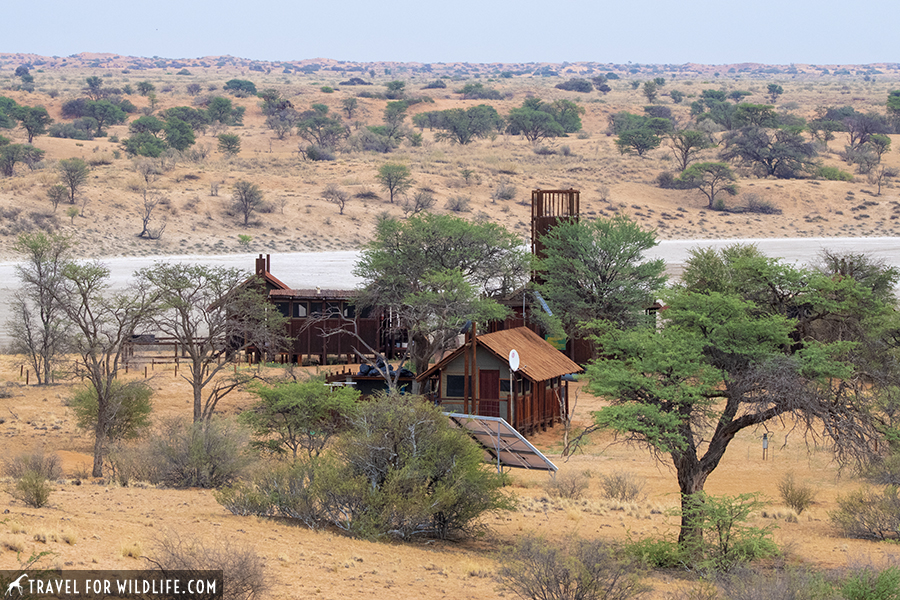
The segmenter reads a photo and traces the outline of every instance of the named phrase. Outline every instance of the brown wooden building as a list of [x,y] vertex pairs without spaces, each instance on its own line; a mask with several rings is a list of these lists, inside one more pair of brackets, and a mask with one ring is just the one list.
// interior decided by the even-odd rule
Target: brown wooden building
[[[366,345],[388,356],[395,345],[394,341],[384,334],[384,320],[381,314],[357,314],[355,302],[359,290],[311,289],[292,289],[270,273],[270,256],[256,258],[255,275],[264,281],[269,299],[283,315],[289,318],[288,334],[293,340],[290,352],[283,354],[282,360],[298,363],[315,358],[321,364],[327,364],[329,356],[350,362],[358,362],[355,350],[365,355],[373,354]],[[355,331],[359,338],[345,331]]]
[[[526,435],[560,421],[562,415],[568,413],[568,383],[563,376],[580,372],[582,368],[527,327],[518,327],[477,336],[467,335],[465,344],[450,353],[428,370],[417,377],[420,382],[431,382],[432,399],[446,411],[487,416],[502,417],[521,433]],[[520,365],[517,371],[510,373],[508,358],[514,348],[520,356]]]

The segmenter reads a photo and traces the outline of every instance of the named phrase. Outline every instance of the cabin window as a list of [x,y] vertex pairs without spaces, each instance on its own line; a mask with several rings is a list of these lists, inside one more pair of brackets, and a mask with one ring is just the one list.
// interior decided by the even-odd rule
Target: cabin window
[[340,303],[336,302],[326,302],[326,308],[327,316],[334,318],[342,314],[341,307]]
[[507,395],[510,391],[510,383],[509,379],[502,379],[500,382],[500,392],[503,393],[507,393]]
[[306,318],[308,315],[308,311],[306,302],[294,302],[294,318]]
[[287,302],[276,302],[275,305],[278,311],[285,317],[290,317],[290,304]]
[[354,305],[345,303],[343,306],[343,316],[348,319],[354,319],[356,315],[356,308]]
[[[445,397],[463,397],[465,393],[465,375],[448,375],[446,377],[447,381]],[[470,377],[470,383],[471,381],[471,375]]]
[[310,302],[310,314],[316,317],[321,316],[322,310],[322,302]]

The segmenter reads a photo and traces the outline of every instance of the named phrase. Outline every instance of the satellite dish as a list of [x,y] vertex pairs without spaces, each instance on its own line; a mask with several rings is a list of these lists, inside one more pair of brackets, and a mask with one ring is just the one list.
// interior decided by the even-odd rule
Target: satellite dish
[[518,370],[520,365],[520,360],[518,352],[514,349],[511,349],[509,355],[509,366],[510,370],[514,372]]

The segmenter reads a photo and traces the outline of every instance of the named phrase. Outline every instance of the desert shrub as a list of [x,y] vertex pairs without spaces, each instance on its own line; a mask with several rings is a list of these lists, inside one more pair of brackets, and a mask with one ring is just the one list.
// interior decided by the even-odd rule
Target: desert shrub
[[895,600],[900,597],[900,569],[894,565],[881,570],[870,567],[864,567],[856,570],[846,577],[841,586],[841,596],[847,600]]
[[401,206],[405,215],[414,215],[424,211],[430,210],[435,204],[436,200],[432,193],[424,190],[417,191],[411,198],[405,199]]
[[795,481],[793,473],[789,472],[784,475],[777,485],[778,490],[782,499],[786,505],[792,509],[799,515],[814,502],[815,494],[813,487],[807,484],[800,484]]
[[656,181],[657,186],[663,189],[692,189],[692,185],[677,177],[672,172],[664,171],[657,176]]
[[445,204],[446,209],[453,212],[471,212],[471,202],[469,197],[459,195],[457,196],[453,196],[448,199]]
[[737,568],[730,573],[719,577],[717,581],[725,596],[729,600],[824,600],[838,597],[831,583],[824,578],[822,574],[807,569],[795,568],[771,569],[763,570],[747,566]]
[[763,214],[780,214],[783,212],[769,201],[762,198],[755,194],[746,194],[746,206],[744,210],[747,212]]
[[505,478],[483,465],[481,448],[459,429],[453,428],[441,412],[418,397],[406,396],[383,396],[361,406],[350,430],[341,436],[335,449],[346,469],[337,473],[334,481],[323,486],[339,496],[326,502],[333,507],[339,499],[340,513],[352,515],[348,529],[366,537],[391,534],[406,538],[416,536],[447,538],[477,530],[479,517],[485,513],[512,507],[511,499],[501,491]]
[[577,473],[567,472],[565,473],[557,473],[546,483],[544,488],[548,495],[552,497],[571,499],[576,500],[582,498],[589,485],[586,476],[582,473]]
[[632,473],[624,471],[615,471],[609,474],[600,474],[600,485],[601,493],[604,498],[626,502],[638,501],[644,498],[643,490],[646,482]]
[[233,514],[244,516],[279,516],[300,521],[311,529],[329,522],[330,510],[329,500],[333,492],[323,486],[334,481],[338,467],[332,456],[315,456],[302,459],[286,465],[280,464],[261,471],[249,482],[242,482],[215,492],[215,499]]
[[304,149],[302,149],[302,154],[307,160],[314,161],[335,161],[335,154],[329,149],[314,144],[308,146]]
[[146,452],[155,470],[152,482],[178,488],[194,487],[215,488],[232,483],[245,473],[253,458],[249,452],[249,432],[234,420],[222,418],[214,418],[207,421],[188,423],[181,419],[171,419],[164,422],[159,430],[150,437],[147,443]]
[[46,479],[53,480],[59,479],[62,475],[61,459],[55,453],[45,454],[42,449],[38,449],[29,453],[23,453],[4,461],[3,470],[4,475],[14,478],[20,478],[29,472],[37,473]]
[[836,181],[853,181],[853,175],[836,167],[824,166],[820,166],[816,171],[816,177],[822,179]]
[[838,509],[829,514],[832,523],[844,536],[861,538],[882,539],[897,534],[900,529],[900,495],[897,486],[890,485],[880,489],[871,485],[837,498]]
[[501,566],[498,573],[501,584],[521,598],[532,600],[624,600],[640,597],[650,590],[641,580],[641,573],[632,562],[617,557],[615,548],[600,540],[572,539],[564,546],[558,546],[542,538],[529,534],[521,538],[513,548],[505,549],[499,556]]
[[885,485],[900,485],[900,453],[892,453],[892,454],[874,459],[867,464],[862,475],[874,483]]
[[572,151],[569,145],[562,145],[559,150],[559,153],[563,156],[567,157],[572,156]]
[[91,125],[87,121],[95,121],[89,118],[83,118],[70,123],[56,123],[51,125],[48,130],[49,137],[83,140],[93,140],[93,133],[96,129],[96,125],[83,127],[79,124]]
[[538,155],[555,155],[557,151],[545,145],[535,145],[533,148],[533,152]]
[[516,195],[516,187],[506,182],[501,182],[494,190],[491,196],[493,201],[502,200],[506,201],[514,199]]
[[184,538],[171,532],[158,537],[155,546],[147,560],[151,569],[166,571],[181,571],[196,572],[199,579],[202,571],[221,570],[224,580],[223,600],[248,600],[261,597],[266,588],[264,561],[251,546],[236,544],[226,540],[215,543],[204,542],[195,538]]
[[395,149],[397,145],[397,140],[384,134],[369,128],[365,128],[360,130],[349,137],[347,141],[348,145],[355,151],[366,152],[372,151],[382,153],[388,153]]
[[444,89],[448,87],[445,81],[438,79],[427,84],[421,89]]
[[42,474],[36,471],[27,471],[17,479],[14,485],[8,491],[13,497],[34,508],[40,508],[46,505],[49,499],[52,489],[47,480]]
[[558,84],[555,87],[562,90],[579,92],[584,93],[589,93],[593,91],[594,87],[592,82],[586,79],[574,78]]
[[419,398],[383,397],[362,405],[350,429],[339,438],[335,451],[264,472],[248,483],[241,483],[217,493],[216,500],[235,514],[265,516],[276,515],[298,520],[310,527],[330,524],[360,537],[373,538],[390,535],[408,538],[421,536],[445,538],[473,531],[479,527],[477,521],[483,513],[511,507],[508,497],[501,492],[504,478],[483,466],[480,448],[459,430],[451,428],[445,417]]

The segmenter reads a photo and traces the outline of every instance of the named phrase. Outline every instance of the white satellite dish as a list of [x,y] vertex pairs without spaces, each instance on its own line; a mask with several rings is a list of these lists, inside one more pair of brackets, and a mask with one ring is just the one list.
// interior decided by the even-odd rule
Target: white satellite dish
[[509,366],[510,370],[514,372],[518,370],[520,365],[520,360],[518,352],[514,349],[511,349],[509,355],[508,362],[509,360]]

